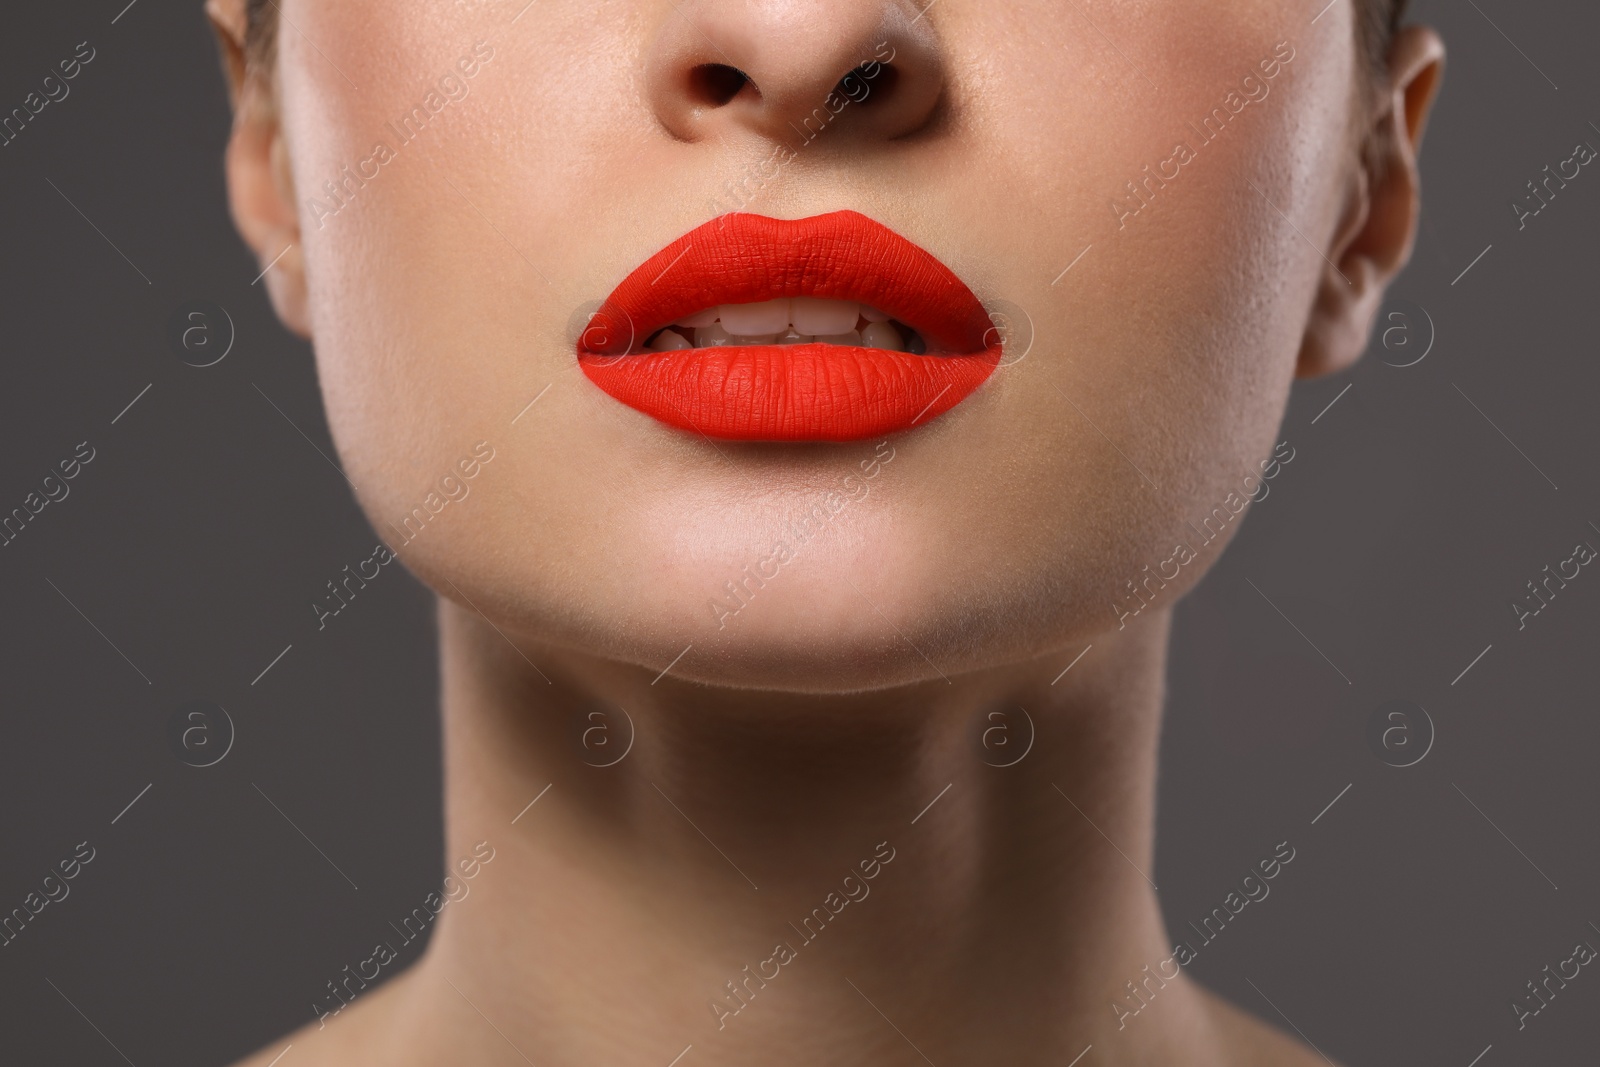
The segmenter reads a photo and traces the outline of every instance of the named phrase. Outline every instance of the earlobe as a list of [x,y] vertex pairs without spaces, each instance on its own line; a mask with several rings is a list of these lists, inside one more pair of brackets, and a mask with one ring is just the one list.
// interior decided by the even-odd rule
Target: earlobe
[[250,70],[244,46],[245,18],[240,0],[208,0],[206,11],[217,37],[234,111],[234,121],[225,156],[226,181],[231,212],[237,230],[254,253],[273,307],[286,327],[303,338],[310,338],[304,269],[292,174],[269,78]]
[[1378,100],[1359,163],[1353,167],[1345,210],[1331,244],[1328,259],[1309,318],[1296,369],[1297,377],[1310,378],[1343,371],[1355,363],[1364,351],[1388,286],[1410,258],[1420,213],[1418,154],[1422,133],[1442,75],[1445,48],[1431,28],[1414,26],[1401,29],[1390,51],[1386,93]]

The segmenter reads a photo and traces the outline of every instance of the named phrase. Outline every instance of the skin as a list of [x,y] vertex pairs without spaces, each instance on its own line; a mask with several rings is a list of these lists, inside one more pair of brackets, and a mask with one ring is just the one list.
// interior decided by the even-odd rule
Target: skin
[[[341,1012],[243,1062],[265,1065],[292,1039],[296,1063],[667,1063],[687,1044],[686,1064],[1067,1062],[1092,1042],[1094,1063],[1310,1064],[1323,1058],[1179,977],[1122,1027],[1111,1006],[1132,978],[1173,954],[1150,884],[1156,744],[1171,607],[1223,548],[1219,537],[1122,627],[1113,605],[1272,453],[1292,380],[1340,371],[1359,358],[1385,288],[1409,257],[1418,215],[1416,149],[1443,63],[1437,35],[1408,27],[1372,89],[1355,47],[1354,8],[1284,0],[943,2],[927,11],[891,0],[538,0],[413,6],[280,0],[285,22],[271,71],[246,69],[241,0],[210,0],[237,108],[226,168],[235,221],[263,267],[284,324],[313,340],[332,434],[363,509],[406,566],[439,594],[448,863],[487,839],[497,851],[462,902],[445,907],[423,960]],[[789,219],[852,207],[938,254],[982,299],[1019,309],[1034,338],[1025,355],[949,414],[878,447],[716,444],[669,429],[599,393],[575,367],[570,322],[658,247],[737,203],[722,191],[797,138],[791,126],[884,40],[894,44],[896,76],[761,185],[743,209]],[[885,840],[896,852],[863,899],[721,1027],[709,1003]],[[1112,200],[1181,138],[1284,41],[1294,50],[1268,87],[1142,209],[1120,223]],[[710,601],[789,534],[789,523],[887,448],[894,458],[738,612],[720,617]],[[412,144],[385,129],[485,39],[494,54]],[[985,764],[972,740],[989,712],[1023,706],[1037,727],[1028,759],[1003,770]],[[407,541],[397,525],[482,440],[495,450],[459,499]],[[627,758],[604,770],[579,742],[590,709],[622,707],[636,732]],[[381,140],[397,151],[342,207],[319,192]],[[754,83],[720,106],[695,93],[691,67],[735,65]]]

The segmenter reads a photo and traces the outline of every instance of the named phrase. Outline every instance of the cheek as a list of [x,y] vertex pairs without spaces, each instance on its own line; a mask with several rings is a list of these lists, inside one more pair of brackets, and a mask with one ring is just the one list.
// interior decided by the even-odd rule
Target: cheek
[[[281,35],[282,98],[299,209],[319,376],[338,449],[375,520],[409,509],[479,439],[502,445],[513,433],[511,419],[547,385],[557,385],[538,412],[560,408],[564,382],[550,353],[568,351],[567,321],[586,298],[604,295],[610,284],[583,275],[596,239],[574,220],[603,213],[622,166],[616,116],[631,114],[632,92],[626,65],[595,53],[623,46],[596,32],[596,5],[550,3],[512,27],[503,5],[446,8],[418,5],[397,14],[368,0],[336,4],[284,3],[286,16],[305,32]],[[454,74],[470,91],[452,102],[437,86]],[[593,78],[595,63],[625,72],[618,77]],[[469,79],[457,65],[465,56],[479,67]],[[619,15],[603,26],[627,27]]]
[[[1027,358],[999,372],[982,401],[1007,414],[973,451],[986,457],[983,476],[938,503],[950,526],[984,530],[989,558],[960,555],[959,544],[925,544],[924,551],[946,558],[943,575],[978,574],[997,559],[1026,560],[1013,590],[985,589],[985,597],[1034,599],[1041,612],[1068,612],[1067,598],[1095,601],[1159,563],[1244,481],[1276,441],[1309,308],[1321,275],[1342,187],[1353,51],[1347,13],[1331,11],[1314,27],[1286,4],[1128,6],[1125,18],[1109,7],[1092,15],[1125,56],[1076,24],[1054,40],[1042,20],[1030,36],[998,24],[992,41],[976,30],[967,40],[987,53],[963,102],[973,143],[952,144],[933,187],[943,199],[928,212],[959,220],[981,219],[985,245],[1008,253],[958,268],[1021,307],[1033,329]],[[1294,51],[1259,99],[1231,112],[1225,101],[1286,40]],[[1180,142],[1191,156],[1171,179],[1151,181],[1134,217],[1118,218],[1129,187],[1173,157]],[[1173,595],[1197,579],[1224,539],[1181,573]],[[1042,78],[1020,77],[1018,71],[1058,71]]]

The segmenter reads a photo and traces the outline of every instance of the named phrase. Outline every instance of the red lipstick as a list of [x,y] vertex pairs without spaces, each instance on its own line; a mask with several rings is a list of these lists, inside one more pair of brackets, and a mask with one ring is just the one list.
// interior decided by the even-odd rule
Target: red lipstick
[[[967,286],[932,254],[858,212],[841,211],[792,221],[744,213],[723,215],[676,239],[629,274],[604,303],[577,344],[577,358],[588,379],[613,398],[668,425],[714,438],[751,441],[852,441],[912,429],[948,411],[982,385],[1001,360],[1002,340],[980,302]],[[702,317],[718,306],[752,304],[791,298],[854,301],[913,330],[912,352],[854,343],[731,343],[666,351],[640,351],[639,342],[686,318]]]

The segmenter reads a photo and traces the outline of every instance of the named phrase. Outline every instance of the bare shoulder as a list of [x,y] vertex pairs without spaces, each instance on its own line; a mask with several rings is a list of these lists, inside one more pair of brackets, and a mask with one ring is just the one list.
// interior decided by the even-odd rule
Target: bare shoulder
[[282,1067],[339,1067],[365,1067],[369,1064],[392,1065],[405,1062],[394,1050],[405,1041],[402,1006],[414,967],[364,995],[335,1016],[312,1022],[294,1032],[275,1039],[253,1054],[229,1067],[277,1067],[282,1056]]
[[1231,1052],[1229,1061],[1234,1067],[1341,1067],[1295,1036],[1287,1033],[1240,1009],[1209,990],[1196,984],[1196,988],[1213,1023],[1218,1038]]

